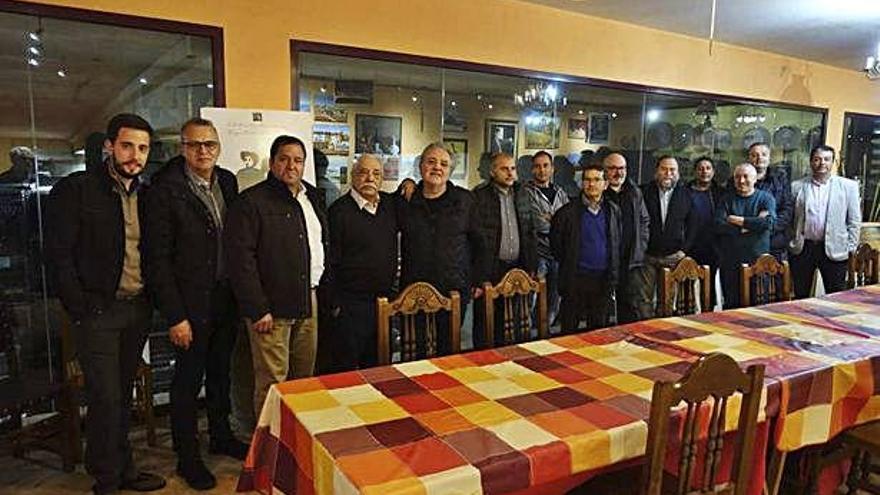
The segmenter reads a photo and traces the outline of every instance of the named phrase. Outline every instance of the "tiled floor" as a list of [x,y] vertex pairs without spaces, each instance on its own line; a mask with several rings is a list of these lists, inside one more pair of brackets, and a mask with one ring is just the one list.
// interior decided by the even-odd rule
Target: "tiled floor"
[[[3,452],[0,458],[0,494],[57,495],[91,493],[92,479],[86,474],[83,466],[79,465],[73,473],[66,473],[62,471],[59,457],[51,453],[35,451],[28,453],[27,459],[17,459],[10,456],[8,452]],[[199,493],[214,494],[226,494],[234,492],[241,466],[239,461],[226,457],[208,455],[204,447],[204,461],[217,478],[218,484],[215,489],[205,492],[199,492],[189,489],[184,481],[175,475],[176,457],[171,447],[171,438],[170,431],[165,424],[158,429],[158,446],[150,448],[147,444],[144,430],[137,428],[132,431],[131,437],[135,451],[135,459],[139,467],[164,476],[168,483],[163,490],[151,493],[163,495]],[[207,446],[207,436],[203,435],[201,444]],[[201,430],[206,431],[204,423]]]

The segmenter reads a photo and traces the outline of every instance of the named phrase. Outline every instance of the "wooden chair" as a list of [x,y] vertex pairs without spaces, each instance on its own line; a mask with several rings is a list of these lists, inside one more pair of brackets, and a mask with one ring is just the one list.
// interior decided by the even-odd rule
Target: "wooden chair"
[[[153,383],[152,368],[140,357],[134,381],[134,397],[132,405],[132,411],[139,422],[143,423],[146,429],[147,444],[152,447],[157,446],[156,421],[153,406]],[[83,372],[76,353],[75,339],[71,331],[71,325],[68,315],[64,312],[61,318],[61,347],[62,361],[66,380],[70,383],[74,390],[77,408],[79,404],[78,391],[83,389],[85,385]]]
[[450,352],[459,353],[461,347],[460,324],[460,297],[457,291],[451,291],[449,297],[444,297],[437,289],[427,282],[415,282],[404,289],[397,298],[390,302],[384,297],[377,298],[378,340],[378,359],[380,365],[391,364],[391,319],[398,316],[402,322],[401,333],[401,362],[436,356],[441,350],[438,345],[438,315],[439,311],[448,311]]
[[[788,261],[778,262],[775,257],[769,254],[762,254],[752,265],[742,264],[740,275],[740,304],[744,307],[768,304],[773,302],[788,301],[792,299],[791,275]],[[754,290],[751,289],[754,281]]]
[[847,266],[847,285],[850,289],[866,285],[876,284],[880,283],[880,251],[873,248],[867,243],[862,243],[853,254],[850,255]]
[[499,341],[500,345],[510,345],[531,340],[532,320],[531,306],[532,296],[537,297],[537,335],[540,340],[549,337],[549,327],[545,280],[541,278],[537,280],[532,278],[523,270],[516,268],[507,272],[496,285],[486,282],[484,286],[485,342],[489,347],[496,343],[495,337],[496,319],[496,305],[500,305],[503,311],[502,335]]
[[[754,441],[764,376],[764,365],[752,365],[744,374],[732,357],[719,353],[713,353],[703,357],[692,366],[679,382],[657,382],[653,389],[648,429],[646,456],[647,461],[642,479],[642,495],[702,493],[744,495],[748,489],[754,446]],[[724,440],[725,414],[729,399],[737,392],[742,394],[733,465],[730,482],[718,485],[717,478]],[[683,426],[679,445],[681,449],[677,477],[663,476],[670,431],[670,418],[678,412],[674,411],[683,401],[685,408],[677,413],[683,415]],[[706,447],[699,452],[703,460],[702,473],[693,472],[700,444]],[[702,424],[708,424],[708,437],[703,441],[699,437],[701,417],[707,413]]]
[[[673,270],[664,267],[661,272],[661,282],[659,286],[659,316],[663,317],[688,315],[697,313],[698,309],[703,312],[711,311],[710,274],[709,265],[698,265],[696,261],[688,256],[679,261]],[[698,281],[700,286],[699,295],[697,290]]]
[[[64,471],[71,472],[82,457],[79,429],[79,410],[75,397],[73,385],[62,376],[51,376],[48,369],[26,371],[21,368],[18,356],[18,346],[15,340],[15,320],[7,304],[0,304],[0,350],[5,362],[5,376],[0,378],[0,417],[10,417],[11,437],[14,457],[23,457],[27,451],[35,449],[46,450],[60,454]],[[36,421],[23,422],[24,416],[32,416]]]

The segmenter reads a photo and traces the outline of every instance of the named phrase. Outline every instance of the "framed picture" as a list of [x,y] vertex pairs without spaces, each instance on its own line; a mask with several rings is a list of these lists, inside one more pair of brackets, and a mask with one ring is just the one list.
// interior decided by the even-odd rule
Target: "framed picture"
[[465,139],[458,139],[446,138],[443,142],[454,154],[453,160],[455,164],[451,178],[460,180],[466,178],[467,174],[468,154],[468,141]]
[[467,121],[463,118],[455,107],[451,107],[444,110],[443,132],[459,133],[463,133],[467,131]]
[[546,114],[533,114],[525,116],[525,136],[527,149],[555,149],[559,148],[560,119]]
[[365,80],[336,80],[334,86],[334,100],[335,104],[372,104],[373,100],[373,81]]
[[584,119],[568,119],[568,127],[567,136],[569,139],[586,140],[587,134],[587,121]]
[[514,121],[495,120],[487,119],[486,124],[485,150],[490,153],[501,152],[509,153],[512,156],[516,156],[517,146],[517,131],[518,123]]
[[350,129],[348,125],[330,124],[315,124],[313,128],[313,141],[314,147],[329,156],[335,155],[342,156],[348,156],[350,149]]
[[608,144],[609,140],[610,116],[608,113],[590,113],[589,117],[588,142],[594,144]]
[[401,144],[402,117],[397,117],[361,114],[356,114],[355,124],[356,142],[356,153],[369,153],[379,155],[389,155],[394,156],[400,154]]
[[341,123],[348,123],[348,109],[334,105],[315,104],[314,107],[315,121],[318,122]]

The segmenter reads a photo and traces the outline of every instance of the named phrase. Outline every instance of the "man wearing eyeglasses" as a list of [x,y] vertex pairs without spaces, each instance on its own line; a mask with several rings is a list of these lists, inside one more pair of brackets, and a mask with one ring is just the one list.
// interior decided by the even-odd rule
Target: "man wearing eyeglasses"
[[239,305],[239,309],[247,324],[254,370],[254,389],[255,413],[261,410],[270,386],[288,379],[311,376],[314,371],[317,346],[318,319],[316,290],[324,271],[325,244],[327,240],[326,215],[318,189],[303,180],[307,152],[302,139],[283,134],[274,140],[270,149],[270,173],[265,180],[243,192],[239,200],[230,209],[224,236],[230,279]]
[[222,236],[227,210],[237,199],[237,180],[231,172],[216,165],[221,150],[217,132],[211,121],[194,117],[181,127],[182,155],[174,158],[152,178],[154,187],[146,205],[145,248],[148,283],[160,311],[169,325],[169,337],[175,349],[174,375],[171,387],[171,424],[173,444],[178,457],[177,472],[191,488],[202,490],[213,488],[217,481],[202,461],[197,436],[197,399],[204,377],[210,438],[209,452],[242,459],[247,455],[247,445],[234,438],[228,419],[230,408],[230,358],[236,335],[236,311],[223,252]]
[[351,191],[332,204],[329,210],[329,245],[326,283],[328,287],[334,321],[333,329],[334,371],[340,371],[377,366],[377,329],[376,298],[391,296],[397,270],[398,252],[397,236],[398,230],[397,197],[380,191],[383,181],[383,164],[373,155],[366,154],[359,157],[352,167]]

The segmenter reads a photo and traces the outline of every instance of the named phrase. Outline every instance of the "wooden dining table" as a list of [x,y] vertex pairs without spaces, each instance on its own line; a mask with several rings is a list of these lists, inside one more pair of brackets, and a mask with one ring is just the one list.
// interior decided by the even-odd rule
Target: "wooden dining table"
[[[808,446],[825,443],[846,428],[880,418],[880,286],[871,286],[828,296],[743,309],[657,319],[505,347],[279,383],[269,390],[238,485],[238,490],[277,494],[535,494],[562,493],[595,474],[640,462],[644,457],[652,387],[657,381],[677,381],[693,362],[712,351],[732,356],[743,368],[761,362],[766,368],[759,429],[752,492],[775,493],[786,453]],[[736,413],[727,417],[728,429],[736,427]]]

